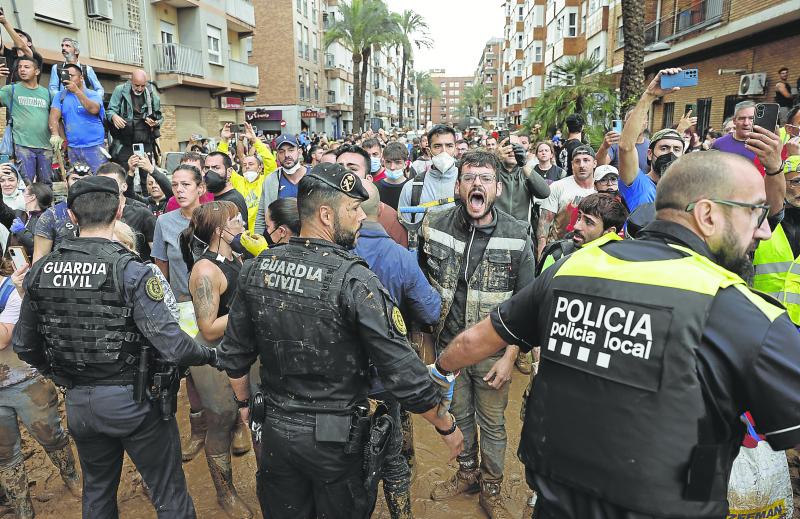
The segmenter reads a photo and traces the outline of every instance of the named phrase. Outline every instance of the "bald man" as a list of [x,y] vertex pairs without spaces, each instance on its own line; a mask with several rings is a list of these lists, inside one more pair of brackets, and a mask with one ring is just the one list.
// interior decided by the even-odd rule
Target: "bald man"
[[750,257],[758,242],[770,238],[766,185],[753,163],[737,155],[709,151],[684,155],[671,164],[658,183],[655,201],[656,221],[643,229],[635,240],[608,241],[601,238],[553,265],[524,290],[499,306],[489,316],[455,338],[437,360],[437,368],[444,374],[457,372],[511,343],[525,350],[541,345],[541,364],[530,395],[518,453],[526,468],[526,480],[538,494],[536,518],[677,518],[726,517],[728,476],[746,431],[741,415],[749,410],[755,429],[777,451],[800,445],[800,335],[784,309],[770,299],[750,291],[741,276],[750,271]]
[[[146,72],[140,68],[131,74],[131,79],[115,88],[105,113],[107,120],[110,124],[113,141],[110,148],[112,160],[127,170],[129,157],[135,152],[132,146],[142,144],[141,148],[148,156],[151,162],[157,161],[154,152],[155,141],[160,135],[160,126],[163,120],[160,108],[160,99],[156,90],[150,86]],[[147,175],[140,172],[140,183],[143,193],[147,194]]]

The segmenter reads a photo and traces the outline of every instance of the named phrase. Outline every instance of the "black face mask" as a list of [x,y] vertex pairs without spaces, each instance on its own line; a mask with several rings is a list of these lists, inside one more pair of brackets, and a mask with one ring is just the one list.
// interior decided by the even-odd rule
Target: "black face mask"
[[266,241],[269,248],[270,248],[274,247],[276,243],[274,241],[272,237],[272,233],[266,232],[265,231],[264,236]]
[[226,187],[227,179],[216,172],[212,170],[208,170],[205,175],[205,182],[207,188],[211,193],[216,194],[220,192]]
[[671,152],[657,157],[653,165],[653,169],[659,177],[663,176],[666,170],[672,162],[678,159],[678,156]]

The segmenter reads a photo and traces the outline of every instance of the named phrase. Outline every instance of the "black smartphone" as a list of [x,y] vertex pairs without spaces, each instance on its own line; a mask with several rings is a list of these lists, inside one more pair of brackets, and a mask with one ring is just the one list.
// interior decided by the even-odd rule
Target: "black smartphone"
[[696,105],[694,104],[686,104],[685,107],[684,114],[688,113],[691,109],[693,116],[697,116]]
[[246,128],[244,124],[239,124],[238,127],[238,132],[240,133],[244,133],[246,132]]
[[509,138],[510,134],[509,130],[500,130],[498,133],[498,144],[502,143],[505,140]]
[[0,66],[4,66],[3,67],[7,66],[7,62],[5,57],[0,56]]
[[70,81],[70,75],[68,70],[63,68],[60,72],[60,79],[63,84],[64,84],[68,81]]
[[757,103],[755,109],[755,117],[753,123],[772,132],[776,131],[777,124],[778,120],[779,106],[777,103]]

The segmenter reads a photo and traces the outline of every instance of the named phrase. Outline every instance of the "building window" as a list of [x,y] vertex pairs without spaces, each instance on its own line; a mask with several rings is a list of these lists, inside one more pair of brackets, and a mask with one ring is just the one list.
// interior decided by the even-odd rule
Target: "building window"
[[304,59],[308,60],[309,58],[309,31],[307,27],[304,27],[303,34],[303,55]]
[[299,75],[298,73],[299,93],[299,97],[301,100],[306,98],[305,97],[305,83],[304,83],[302,70],[301,69]]
[[538,43],[534,45],[534,59],[533,61],[538,63],[543,61],[543,51],[541,43]]
[[577,36],[577,13],[573,12],[568,14],[568,22],[566,36],[569,37],[573,37]]
[[319,82],[318,73],[314,73],[314,98],[315,100],[319,100]]
[[669,102],[663,104],[662,124],[662,128],[668,128],[672,127],[673,123],[674,116],[675,102]]
[[300,13],[302,12],[302,4],[303,0],[297,0],[296,3],[297,12]]
[[75,21],[73,5],[72,1],[35,0],[34,0],[33,4],[34,12],[38,17],[54,20],[71,24]]
[[522,49],[523,47],[523,36],[521,35],[518,36],[517,47],[518,49]]
[[303,12],[304,16],[308,17],[308,0],[303,0]]
[[215,26],[207,25],[207,47],[210,63],[221,65],[222,64],[221,53],[221,30]]
[[309,71],[305,71],[304,81],[305,85],[306,97],[311,100],[311,93],[310,76]]
[[617,20],[617,30],[616,47],[619,48],[624,47],[623,17],[619,16]]
[[298,57],[302,58],[303,54],[303,44],[302,40],[303,30],[302,24],[298,22],[297,25],[297,37]]
[[523,21],[524,17],[523,5],[518,8],[518,21]]
[[600,46],[594,48],[590,56],[590,60],[596,61],[600,60],[600,50],[601,50]]

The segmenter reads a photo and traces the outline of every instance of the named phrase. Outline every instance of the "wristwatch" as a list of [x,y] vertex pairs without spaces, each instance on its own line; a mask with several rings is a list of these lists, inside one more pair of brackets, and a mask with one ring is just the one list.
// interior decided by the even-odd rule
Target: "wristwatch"
[[453,413],[448,413],[452,420],[452,425],[449,429],[445,430],[440,429],[436,426],[435,428],[438,434],[442,436],[447,436],[455,432],[457,426],[455,418],[452,414]]
[[443,369],[439,363],[438,358],[434,364],[435,367],[440,374],[443,375],[448,382],[451,383],[457,378],[458,373],[454,373]]
[[249,397],[244,400],[239,400],[234,393],[233,398],[236,404],[238,409],[241,409],[249,406],[250,402],[250,398]]

